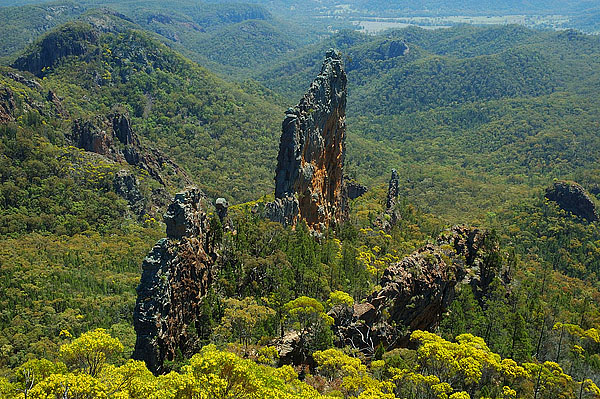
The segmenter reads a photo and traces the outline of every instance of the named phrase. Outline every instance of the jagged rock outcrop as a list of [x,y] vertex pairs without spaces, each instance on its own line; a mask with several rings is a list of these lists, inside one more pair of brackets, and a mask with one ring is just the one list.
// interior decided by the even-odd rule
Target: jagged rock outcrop
[[398,222],[400,218],[400,213],[396,206],[399,193],[399,177],[396,169],[392,169],[391,177],[389,182],[386,203],[386,210],[376,218],[374,222],[375,226],[386,231],[391,230]]
[[215,206],[216,212],[221,222],[223,222],[226,217],[227,217],[229,204],[225,198],[217,198],[215,202]]
[[548,200],[556,202],[560,208],[571,213],[580,218],[590,222],[598,221],[599,219],[598,213],[594,203],[584,188],[580,185],[574,182],[556,181],[553,186],[547,189],[545,196]]
[[16,107],[13,91],[8,88],[2,87],[0,90],[0,123],[5,123],[14,120],[14,116],[13,113]]
[[52,103],[56,112],[60,117],[66,118],[70,117],[68,112],[63,105],[62,102],[56,94],[51,90],[49,90],[46,97],[46,100]]
[[355,305],[353,309],[340,307],[334,308],[330,314],[335,319],[334,330],[342,345],[350,345],[363,351],[367,354],[373,354],[374,350],[380,343],[388,350],[407,344],[409,332],[417,329],[430,331],[437,327],[455,295],[455,287],[459,284],[471,284],[479,301],[496,275],[500,276],[499,248],[497,242],[490,233],[484,230],[456,226],[451,231],[441,235],[435,245],[427,245],[385,270],[381,282],[381,289],[371,294],[364,303]]
[[389,211],[395,207],[398,196],[399,190],[399,178],[396,169],[393,169],[389,183],[387,196],[386,203],[386,211]]
[[275,180],[275,201],[266,205],[266,213],[270,219],[288,225],[294,225],[301,219],[305,220],[309,227],[315,230],[321,230],[332,224],[344,221],[347,217],[347,198],[343,181],[343,169],[345,154],[345,142],[346,130],[345,113],[347,90],[347,79],[342,65],[341,54],[330,49],[327,54],[320,73],[297,106],[288,110],[283,121]]
[[177,194],[164,217],[167,228],[167,237],[159,240],[142,263],[142,276],[137,291],[138,295],[134,312],[134,325],[137,337],[133,358],[144,361],[149,369],[155,373],[162,373],[165,359],[173,360],[178,350],[185,355],[190,353],[194,339],[190,335],[188,327],[199,319],[201,302],[213,281],[213,267],[217,257],[211,237],[208,219],[200,204],[203,194],[197,188],[190,188],[184,192]]
[[122,144],[127,145],[137,144],[137,137],[134,138],[134,135],[129,118],[125,114],[117,113],[113,116],[112,125],[113,131],[116,137]]
[[143,216],[146,209],[146,200],[140,191],[138,181],[134,175],[125,170],[121,170],[117,172],[113,181],[113,187],[116,193],[127,201],[129,207],[134,214],[138,216]]
[[[77,120],[73,122],[70,139],[73,145],[85,150],[103,155],[115,162],[126,163],[146,171],[150,177],[160,183],[163,187],[167,187],[167,177],[164,171],[169,171],[170,175],[175,176],[186,184],[192,183],[185,171],[160,151],[156,149],[147,147],[142,144],[132,127],[130,119],[126,113],[120,111],[116,111],[107,116],[101,116],[88,120]],[[151,200],[155,204],[163,204],[165,200],[166,190],[154,190]],[[144,215],[143,211],[132,209],[137,215]]]
[[363,195],[368,191],[367,187],[355,181],[356,180],[345,179],[346,189],[347,195],[350,200],[356,199],[357,198]]
[[99,124],[94,121],[88,120],[74,120],[71,133],[71,140],[77,147],[88,151],[107,156],[114,157],[118,156],[114,146],[112,135],[102,128]]
[[25,77],[17,73],[11,72],[7,72],[6,75],[7,76],[17,82],[23,84],[28,87],[33,89],[40,90],[41,92],[42,86],[38,82],[32,79],[25,78]]

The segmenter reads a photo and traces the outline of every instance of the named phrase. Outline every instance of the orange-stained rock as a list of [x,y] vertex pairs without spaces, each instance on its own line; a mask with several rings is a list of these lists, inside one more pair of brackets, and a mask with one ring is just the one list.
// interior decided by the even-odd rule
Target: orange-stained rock
[[297,106],[288,110],[282,125],[282,132],[275,179],[275,201],[267,205],[267,216],[272,220],[294,226],[303,218],[311,229],[320,231],[333,224],[344,221],[347,217],[347,197],[343,177],[343,170],[345,155],[346,124],[345,112],[347,92],[347,78],[344,71],[340,54],[332,49],[327,54],[320,73]]

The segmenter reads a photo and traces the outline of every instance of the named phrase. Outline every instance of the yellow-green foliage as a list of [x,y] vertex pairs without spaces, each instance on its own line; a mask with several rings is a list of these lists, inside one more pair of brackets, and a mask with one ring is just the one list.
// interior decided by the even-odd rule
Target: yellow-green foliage
[[247,297],[241,300],[238,300],[234,298],[230,298],[225,301],[225,311],[220,325],[214,333],[227,339],[232,337],[239,339],[244,345],[248,345],[255,335],[256,328],[258,324],[267,320],[275,315],[275,311],[268,307],[258,305],[255,299],[251,297]]
[[9,383],[6,379],[0,379],[0,392],[3,398],[18,399],[26,397],[35,399],[76,398],[102,398],[176,399],[185,398],[210,399],[243,398],[252,399],[273,398],[288,398],[317,399],[321,397],[315,389],[299,381],[296,374],[289,365],[278,369],[259,365],[250,360],[243,359],[232,353],[218,350],[214,345],[208,345],[190,359],[189,364],[183,367],[181,373],[173,372],[156,378],[148,371],[143,362],[131,360],[120,366],[102,362],[102,367],[90,367],[89,363],[93,363],[106,358],[107,352],[122,349],[121,345],[117,339],[111,337],[102,330],[96,330],[83,335],[64,347],[63,352],[71,357],[76,353],[89,360],[75,362],[72,372],[68,372],[64,366],[58,363],[52,368],[52,363],[45,361],[30,361],[14,372],[18,375],[24,369],[31,371],[26,382],[34,381],[27,386],[22,382]]
[[366,366],[362,364],[361,360],[350,356],[335,348],[331,348],[324,351],[318,351],[313,354],[314,359],[318,365],[318,370],[320,374],[332,380],[340,377],[364,375],[366,372]]
[[118,339],[112,337],[107,333],[105,329],[98,328],[93,331],[87,332],[83,334],[78,338],[67,344],[62,345],[60,349],[60,355],[64,358],[65,362],[93,376],[97,376],[102,370],[108,358],[113,355],[122,352],[124,348]]
[[348,306],[352,306],[354,303],[354,299],[348,294],[342,291],[334,291],[330,293],[329,298],[326,304],[331,308],[338,305]]
[[[341,350],[332,348],[314,352],[314,358],[317,366],[314,375],[308,375],[305,382],[301,382],[292,366],[270,367],[222,350],[211,344],[204,347],[179,371],[156,377],[149,372],[143,362],[128,360],[119,365],[109,362],[109,353],[123,349],[119,341],[100,329],[83,334],[60,350],[70,362],[72,366],[69,371],[62,362],[33,359],[14,369],[10,379],[0,378],[0,394],[7,399],[60,399],[64,398],[139,399],[308,399],[332,398],[385,399],[407,398],[454,399],[488,398],[500,399],[533,398],[536,391],[539,399],[563,398],[574,399],[580,392],[583,399],[600,398],[600,390],[590,378],[577,383],[554,362],[520,364],[491,352],[482,339],[466,334],[457,337],[456,342],[449,342],[432,333],[416,331],[411,338],[418,343],[417,362],[408,368],[387,368],[387,360],[373,361],[369,367],[361,360]],[[260,356],[271,359],[277,358],[275,347],[259,348]]]
[[285,307],[290,319],[297,322],[297,329],[302,330],[306,330],[316,323],[321,322],[329,325],[333,323],[333,319],[324,312],[324,306],[317,300],[306,296],[302,296],[293,300],[286,304]]

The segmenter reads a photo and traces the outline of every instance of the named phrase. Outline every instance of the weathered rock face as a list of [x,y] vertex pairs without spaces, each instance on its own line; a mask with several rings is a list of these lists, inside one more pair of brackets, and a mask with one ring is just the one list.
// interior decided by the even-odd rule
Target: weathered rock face
[[380,342],[388,350],[407,344],[410,331],[417,330],[432,330],[437,327],[453,298],[457,284],[471,284],[479,300],[493,279],[500,272],[499,251],[497,243],[487,231],[456,226],[448,233],[440,235],[436,245],[428,245],[386,269],[381,281],[381,289],[371,294],[364,303],[355,305],[353,309],[334,308],[330,314],[335,320],[334,330],[343,345],[351,345],[371,355]]
[[200,204],[202,194],[197,188],[192,188],[176,195],[165,216],[167,227],[167,237],[158,241],[142,263],[142,276],[137,290],[138,296],[134,313],[134,325],[137,337],[133,358],[144,361],[149,369],[155,373],[162,373],[165,359],[173,360],[177,350],[185,355],[189,353],[193,340],[189,335],[189,326],[199,320],[201,302],[213,281],[213,268],[216,258],[216,254],[211,238],[208,219]]
[[41,77],[44,68],[54,66],[61,59],[68,56],[78,56],[86,53],[89,46],[97,42],[99,35],[91,26],[79,23],[71,23],[49,33],[37,44],[37,48],[33,51],[27,53],[15,60],[12,66],[17,69],[28,71]]
[[408,54],[409,48],[405,42],[399,40],[387,39],[379,45],[377,51],[382,59],[387,59],[394,58]]
[[16,107],[13,92],[8,88],[1,87],[0,90],[0,123],[5,123],[13,120],[14,118],[13,113]]
[[131,123],[126,115],[120,113],[116,113],[113,117],[112,124],[114,134],[121,143],[125,145],[137,144],[137,137],[135,137],[131,127]]
[[267,216],[286,225],[294,225],[302,218],[312,229],[321,230],[333,223],[341,222],[347,218],[347,201],[343,179],[343,169],[345,154],[345,137],[346,133],[345,112],[347,91],[346,87],[347,81],[340,54],[330,49],[322,67],[321,72],[297,106],[289,109],[283,122],[275,181],[275,193],[276,201],[267,206]]
[[391,177],[389,182],[387,198],[386,203],[386,210],[391,210],[396,204],[397,199],[399,191],[399,179],[397,171],[393,168]]
[[53,104],[57,114],[61,117],[65,118],[69,117],[69,113],[68,112],[64,107],[60,99],[59,98],[53,91],[49,90],[46,97],[47,101],[51,102]]
[[116,153],[112,137],[110,133],[108,133],[92,121],[75,120],[72,127],[71,138],[74,144],[79,148],[102,155],[115,157]]
[[135,215],[140,216],[144,215],[146,208],[146,200],[140,191],[136,177],[125,170],[121,170],[116,173],[113,183],[113,187],[116,193],[127,201],[130,209],[132,210]]
[[549,188],[546,191],[545,197],[549,200],[556,202],[561,209],[570,212],[576,216],[589,222],[599,221],[599,219],[596,207],[594,203],[584,188],[580,185],[573,182],[557,181]]
[[376,218],[374,222],[375,226],[386,231],[391,230],[398,222],[401,216],[399,210],[396,208],[399,191],[399,179],[397,171],[393,169],[389,183],[385,211]]
[[345,179],[346,185],[346,189],[348,198],[351,200],[355,199],[363,195],[368,191],[367,187],[353,180]]
[[41,90],[42,86],[36,81],[32,79],[25,78],[25,77],[17,73],[11,72],[7,72],[6,75],[15,81],[25,85],[26,86],[33,89]]

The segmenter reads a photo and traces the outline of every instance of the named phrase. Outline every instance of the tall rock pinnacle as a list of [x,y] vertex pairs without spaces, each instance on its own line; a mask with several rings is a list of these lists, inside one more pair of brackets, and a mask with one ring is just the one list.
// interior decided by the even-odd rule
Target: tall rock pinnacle
[[155,373],[162,373],[164,360],[173,360],[178,351],[184,354],[189,354],[194,337],[190,336],[189,327],[197,324],[201,312],[200,306],[213,280],[213,267],[216,257],[208,219],[200,204],[202,192],[195,188],[190,188],[184,192],[176,194],[164,217],[167,228],[167,237],[160,240],[152,249],[142,263],[142,276],[137,291],[138,295],[134,312],[134,325],[137,337],[133,358],[144,361],[149,369]]
[[343,168],[345,156],[345,143],[346,133],[345,112],[347,92],[347,79],[339,52],[330,49],[326,55],[321,71],[297,106],[288,110],[283,121],[275,180],[275,201],[267,205],[267,216],[286,225],[294,225],[303,218],[311,229],[321,230],[334,223],[341,222],[347,218],[347,198],[343,181]]

